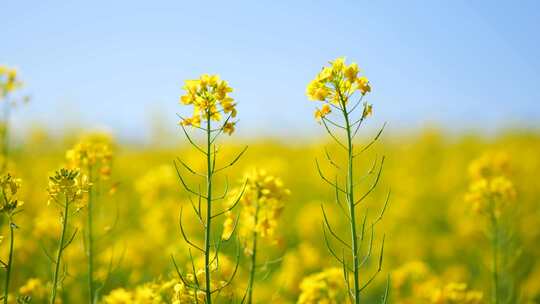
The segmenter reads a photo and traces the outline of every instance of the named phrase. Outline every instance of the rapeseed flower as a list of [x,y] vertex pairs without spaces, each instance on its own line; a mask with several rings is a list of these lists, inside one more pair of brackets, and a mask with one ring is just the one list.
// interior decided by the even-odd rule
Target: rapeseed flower
[[471,163],[469,167],[469,172],[471,179],[468,191],[465,196],[465,200],[472,204],[473,210],[478,213],[490,214],[492,213],[498,218],[505,207],[516,199],[516,191],[514,185],[508,176],[510,169],[507,155],[503,153],[486,154]]
[[[254,170],[245,175],[246,185],[240,201],[241,207],[241,219],[239,225],[239,238],[246,244],[253,242],[254,233],[261,237],[274,240],[278,220],[284,207],[284,201],[290,194],[290,190],[284,187],[282,180],[269,174],[264,170]],[[233,217],[230,211],[224,225],[223,239],[228,239],[232,233]],[[246,246],[247,254],[251,254],[249,251],[250,246]],[[237,188],[237,192],[242,190]]]
[[[330,62],[330,66],[325,66],[317,76],[307,85],[306,93],[309,99],[315,101],[322,101],[324,104],[322,109],[317,109],[315,113],[315,117],[318,121],[330,112],[330,104],[343,109],[350,99],[357,91],[363,96],[372,91],[369,80],[364,76],[359,76],[360,70],[356,63],[352,63],[348,66],[345,62],[345,58],[342,57]],[[366,117],[371,113],[371,104],[369,107],[365,106],[364,111]]]
[[193,105],[193,113],[191,117],[181,119],[180,124],[184,126],[200,127],[202,122],[215,121],[220,121],[225,116],[226,122],[223,127],[223,131],[229,135],[234,132],[234,123],[230,120],[237,115],[236,105],[233,99],[229,95],[233,90],[226,81],[220,79],[219,75],[213,75],[203,74],[199,79],[191,80],[187,80],[183,88],[187,92],[180,97],[180,103],[186,105]]
[[84,195],[88,190],[90,186],[87,176],[80,174],[80,171],[63,168],[54,173],[49,179],[49,185],[48,190],[49,198],[48,205],[52,202],[59,202],[59,197],[64,196],[65,200],[71,203],[82,199]]

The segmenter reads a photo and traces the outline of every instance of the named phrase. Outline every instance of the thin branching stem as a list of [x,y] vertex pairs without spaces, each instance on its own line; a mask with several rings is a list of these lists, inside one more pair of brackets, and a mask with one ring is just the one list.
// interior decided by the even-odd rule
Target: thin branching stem
[[[356,304],[360,303],[359,267],[358,244],[358,239],[357,235],[354,194],[353,167],[353,136],[349,119],[349,114],[347,111],[345,101],[342,97],[341,99],[343,110],[343,114],[345,122],[347,141],[347,152],[348,156],[347,165],[347,201],[349,205],[349,212],[351,236],[353,267],[354,279],[353,277],[354,291],[354,300]],[[338,93],[341,95],[338,89]]]
[[11,215],[9,217],[10,238],[9,249],[9,253],[8,260],[5,266],[6,270],[6,274],[4,290],[4,304],[7,304],[8,302],[9,287],[11,275],[13,261],[14,241],[14,230],[16,226],[13,222],[13,219]]
[[[205,260],[205,284],[206,303],[211,304],[212,301],[211,296],[211,289],[210,291],[211,281],[210,255],[211,237],[212,203],[212,191],[213,163],[211,153],[212,149],[211,128],[211,118],[209,110],[207,110],[207,149],[206,153],[207,161],[207,176],[206,181],[207,185],[207,189],[206,200],[207,198],[205,237],[205,246],[204,250]],[[214,154],[214,158],[216,157]]]
[[63,214],[62,215],[62,228],[61,232],[60,239],[58,246],[57,256],[55,262],[55,268],[53,276],[53,280],[51,288],[51,293],[50,304],[54,304],[56,299],[58,282],[59,278],[59,273],[62,255],[65,248],[64,243],[67,230],[69,213],[69,207],[70,203],[69,199],[66,194]]
[[[352,116],[354,111],[362,101],[363,95],[354,105],[348,105],[348,99],[352,96],[343,94],[340,89],[340,80],[335,80],[334,88],[340,103],[336,105],[329,104],[340,111],[343,119],[343,125],[337,124],[327,118],[321,120],[327,132],[336,143],[347,151],[347,157],[346,182],[343,188],[339,187],[337,176],[334,182],[328,179],[323,173],[317,159],[316,164],[317,170],[322,179],[334,188],[337,202],[344,212],[350,226],[350,244],[345,241],[336,234],[330,225],[324,208],[322,208],[323,216],[323,233],[325,242],[332,256],[343,266],[344,274],[350,300],[356,304],[360,304],[360,294],[375,278],[382,268],[382,257],[384,245],[384,236],[379,261],[379,267],[375,273],[370,276],[364,284],[360,284],[360,269],[371,256],[374,237],[374,227],[381,219],[388,204],[388,197],[378,218],[371,223],[371,236],[366,256],[360,262],[360,251],[366,229],[367,209],[361,225],[361,236],[357,230],[356,207],[361,202],[373,191],[378,184],[381,176],[384,161],[383,157],[374,182],[360,198],[355,200],[354,161],[355,157],[353,141],[362,123],[367,116],[363,113],[361,118],[353,121]],[[331,236],[341,243],[344,251],[349,249],[353,261],[349,264],[345,259],[345,252],[342,259],[337,255],[328,238],[327,229]],[[329,126],[342,128],[346,133],[343,142],[333,133]],[[359,154],[365,151],[377,140],[384,129],[384,125],[372,141],[362,148]],[[340,168],[333,160],[325,148],[326,158],[330,164],[339,170]],[[347,209],[340,203],[340,195],[344,195]],[[375,171],[377,160],[367,175],[371,175]],[[384,302],[388,298],[386,294]]]
[[324,222],[323,222],[326,226],[328,230],[332,236],[346,247],[351,250],[351,246],[347,243],[333,231],[329,222],[323,205],[321,203],[321,207],[323,215]]

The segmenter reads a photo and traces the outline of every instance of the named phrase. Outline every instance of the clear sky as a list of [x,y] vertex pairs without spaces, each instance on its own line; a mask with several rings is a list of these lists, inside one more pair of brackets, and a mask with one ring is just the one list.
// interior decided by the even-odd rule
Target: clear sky
[[236,89],[234,96],[239,103],[239,130],[246,135],[260,134],[280,136],[311,135],[318,129],[312,118],[314,105],[304,95],[306,84],[328,60],[341,56],[357,62],[372,82],[373,92],[369,100],[374,104],[375,124],[386,120],[394,130],[412,129],[435,123],[451,130],[477,129],[489,131],[508,126],[538,126],[540,122],[540,1],[427,1],[244,1],[189,2],[177,1],[4,1],[0,6],[0,63],[17,66],[27,85],[25,91],[33,96],[32,104],[18,110],[14,118],[19,131],[36,122],[58,131],[67,124],[94,128],[106,126],[119,136],[136,139],[147,137],[150,121],[157,117],[162,125],[174,128],[176,113],[183,111],[178,102],[183,80],[196,77],[202,73],[218,73]]

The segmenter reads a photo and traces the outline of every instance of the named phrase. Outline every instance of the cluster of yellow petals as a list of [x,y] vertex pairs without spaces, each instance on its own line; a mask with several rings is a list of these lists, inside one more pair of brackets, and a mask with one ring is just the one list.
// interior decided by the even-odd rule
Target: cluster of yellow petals
[[59,201],[61,195],[69,203],[77,201],[82,199],[85,193],[87,193],[90,186],[91,186],[86,175],[82,175],[79,170],[74,170],[63,168],[55,172],[55,174],[49,177],[49,182],[48,191],[49,199],[48,204],[55,202],[64,203],[64,201]]
[[[174,291],[173,304],[190,303],[204,303],[206,296],[204,291],[198,290],[198,291],[193,288],[187,286],[182,282],[178,282],[174,287]],[[204,278],[202,276],[200,279],[204,282]]]
[[471,163],[469,167],[469,173],[471,180],[467,194],[465,196],[465,200],[472,204],[474,210],[479,213],[488,214],[492,214],[498,217],[501,213],[503,208],[516,199],[516,193],[515,186],[509,178],[510,168],[508,155],[501,152],[493,152],[485,154]]
[[[372,91],[371,87],[368,79],[364,76],[360,76],[360,69],[356,63],[352,63],[348,66],[345,62],[345,58],[341,57],[331,61],[329,66],[325,66],[321,71],[308,85],[306,90],[306,94],[310,100],[324,102],[322,108],[315,111],[315,119],[320,120],[331,112],[330,104],[343,108],[348,103],[351,96],[358,92],[363,96]],[[372,111],[371,105],[365,103],[363,116],[368,117]]]
[[[192,287],[199,283],[201,289],[204,289],[205,275],[204,269],[198,269],[195,274],[189,273],[185,276],[186,283],[187,283],[193,286],[186,286],[182,281],[175,284],[174,289],[173,304],[188,303],[205,303],[206,295],[204,291],[200,290],[196,290]],[[218,280],[212,279],[210,289],[215,290],[226,285],[226,281],[222,280]],[[212,269],[211,271],[216,271],[216,269]]]
[[[183,281],[181,280],[174,285],[174,294],[172,304],[189,303],[205,303],[206,295],[203,290],[206,289],[205,280],[205,275],[206,273],[203,267],[205,258],[201,257],[194,260],[194,265],[189,262],[188,269],[197,269],[195,273],[191,272],[186,274]],[[232,275],[235,270],[235,264],[225,256],[220,255],[219,259],[213,259],[209,266],[210,273],[213,273],[210,284],[210,290],[216,290],[227,285],[227,281]],[[224,299],[232,296],[232,290],[223,290],[219,292]],[[199,286],[199,290],[195,290],[192,286]],[[214,256],[215,252],[212,252],[210,256]],[[189,286],[185,285],[186,282]]]
[[23,205],[24,202],[17,200],[16,196],[21,186],[22,181],[18,178],[13,177],[8,173],[1,177],[0,178],[0,188],[2,192],[2,197],[0,203],[0,212],[12,213],[15,209]]
[[[179,98],[182,105],[194,105],[193,114],[190,118],[184,118],[180,121],[180,125],[187,126],[201,127],[201,123],[209,120],[214,121],[221,121],[224,115],[228,118],[235,118],[237,114],[236,105],[233,99],[229,95],[233,90],[226,81],[220,79],[219,75],[213,75],[203,74],[199,79],[191,80],[187,80],[183,88],[187,92]],[[235,123],[231,121],[227,121],[223,127],[223,131],[229,135],[233,133]]]
[[108,179],[111,174],[111,165],[113,157],[111,139],[107,136],[100,134],[96,134],[87,137],[78,142],[74,147],[66,152],[66,159],[70,168],[75,169],[79,169],[87,175],[93,175],[91,171],[96,170],[102,179]]
[[[284,201],[290,194],[290,190],[285,188],[281,179],[267,173],[267,171],[258,169],[246,174],[247,183],[240,199],[241,210],[239,228],[239,238],[246,244],[250,244],[253,240],[253,236],[254,232],[261,237],[269,239],[273,241],[275,237],[278,220],[282,212],[284,205]],[[229,238],[234,227],[234,215],[230,211],[224,223],[224,229],[222,237],[225,239]],[[245,246],[247,254],[251,254],[250,250],[251,246]],[[237,189],[235,193],[240,193],[241,189]]]
[[16,90],[22,86],[22,82],[18,79],[17,70],[13,68],[7,67],[9,66],[0,65],[0,97],[4,97],[8,94]]
[[[205,292],[200,289],[204,288],[203,284],[198,291],[191,286],[186,286],[182,280],[178,279],[171,279],[169,280],[158,280],[154,282],[142,284],[131,289],[119,288],[114,289],[108,294],[103,297],[102,303],[107,304],[129,304],[136,303],[144,304],[148,303],[157,304],[172,304],[195,303],[205,303]],[[204,283],[204,270],[199,270],[195,275],[191,273],[187,274],[184,279],[189,284]],[[230,296],[228,291],[224,291],[220,293],[222,298]],[[214,283],[212,288],[217,288],[216,284],[225,284],[223,281]]]
[[346,291],[347,289],[343,277],[343,269],[335,267],[337,268],[330,268],[318,273],[309,276],[303,279],[300,285],[301,294],[300,295],[297,302],[299,304],[314,304],[318,303],[333,304],[345,303],[346,298]]

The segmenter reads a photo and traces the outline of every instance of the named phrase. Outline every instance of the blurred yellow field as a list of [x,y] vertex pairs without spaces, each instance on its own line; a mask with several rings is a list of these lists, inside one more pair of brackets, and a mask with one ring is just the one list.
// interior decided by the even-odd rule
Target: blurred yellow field
[[[366,204],[372,216],[377,214],[388,189],[392,187],[392,200],[376,235],[387,234],[382,274],[364,296],[371,302],[382,296],[387,273],[391,275],[391,296],[396,303],[430,303],[430,298],[451,284],[460,283],[489,297],[490,259],[489,241],[486,237],[484,221],[463,198],[468,189],[468,163],[488,151],[506,151],[511,165],[511,177],[516,187],[517,197],[509,208],[520,217],[513,223],[520,245],[513,258],[518,259],[508,272],[519,284],[521,294],[531,299],[538,296],[540,270],[536,262],[538,255],[538,188],[533,177],[539,169],[540,138],[534,134],[511,133],[490,139],[473,136],[448,136],[434,129],[398,139],[385,138],[361,161],[365,173],[377,155],[388,155],[380,185]],[[109,276],[107,284],[101,293],[105,303],[125,303],[129,297],[135,303],[168,303],[174,294],[174,284],[179,282],[169,255],[174,254],[183,266],[188,263],[187,247],[182,238],[178,224],[180,207],[185,206],[184,224],[190,236],[200,243],[202,239],[186,193],[181,188],[171,161],[178,157],[197,163],[197,154],[186,146],[156,150],[115,146],[111,178],[99,184],[100,196],[96,201],[95,232],[100,236],[96,243],[96,279],[100,281]],[[347,231],[335,205],[331,189],[322,186],[313,161],[317,158],[324,159],[324,146],[337,151],[337,147],[321,143],[296,146],[275,142],[249,142],[250,147],[229,178],[231,186],[239,186],[243,173],[255,168],[265,169],[271,174],[280,177],[291,193],[284,203],[283,213],[276,226],[276,241],[261,241],[261,262],[280,260],[267,266],[268,276],[256,284],[256,299],[262,303],[289,303],[298,299],[302,280],[316,273],[338,266],[331,258],[322,237],[322,223],[321,202],[327,206],[329,219],[345,236]],[[15,272],[12,279],[13,293],[30,294],[37,301],[45,301],[49,295],[51,264],[41,247],[51,254],[60,231],[59,211],[51,205],[47,206],[47,176],[66,161],[62,156],[75,142],[74,138],[52,144],[42,135],[31,138],[15,152],[10,168],[23,180],[19,197],[24,200],[23,211],[17,217]],[[80,232],[65,255],[68,275],[64,281],[64,301],[75,303],[84,301],[85,292],[68,292],[85,290],[86,267],[82,236]],[[248,256],[242,256],[239,273],[231,290],[241,294],[246,286]],[[241,149],[242,144],[225,144],[224,158]],[[366,267],[362,275],[365,279],[376,268],[376,257]],[[85,210],[81,210],[74,225],[83,231]],[[2,251],[5,258],[8,230],[4,219]],[[224,256],[234,260],[235,249],[233,245]],[[223,180],[218,180],[219,193],[224,185]],[[367,180],[359,189],[367,189],[369,184]],[[376,240],[376,252],[381,247]],[[216,225],[223,225],[221,218]],[[336,277],[342,278],[341,270]],[[108,276],[111,260],[112,270]]]

